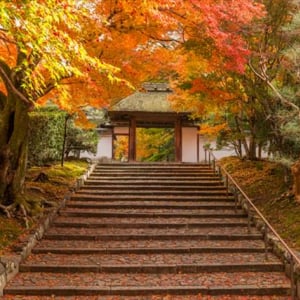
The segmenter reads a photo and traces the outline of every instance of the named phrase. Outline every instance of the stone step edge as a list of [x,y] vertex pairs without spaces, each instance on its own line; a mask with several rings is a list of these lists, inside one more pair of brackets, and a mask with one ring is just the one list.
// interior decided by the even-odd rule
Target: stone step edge
[[165,196],[153,195],[149,195],[145,196],[141,195],[132,196],[128,195],[91,195],[87,193],[85,194],[77,194],[71,195],[71,201],[79,201],[84,200],[93,201],[104,200],[115,201],[152,201],[173,201],[182,202],[186,201],[191,202],[212,201],[215,202],[220,201],[224,201],[233,202],[235,198],[230,195],[226,196],[204,196],[206,197],[200,196],[190,196],[188,197],[172,195],[172,198]]
[[[35,247],[32,251],[33,254],[49,254],[47,253],[56,254],[71,254],[69,255],[78,254],[182,254],[213,253],[265,253],[266,249],[263,247],[203,247],[181,248],[177,247],[169,248],[158,248],[160,247],[152,248],[75,248],[77,249],[71,248],[46,247],[48,248]],[[270,247],[266,252],[271,252]]]
[[192,240],[226,240],[230,241],[243,240],[262,240],[262,234],[233,234],[235,235],[227,234],[214,234],[206,234],[202,235],[196,234],[183,234],[185,235],[171,234],[167,235],[161,234],[142,234],[136,235],[122,234],[92,235],[82,234],[84,235],[77,234],[71,235],[73,234],[50,234],[48,233],[44,235],[44,239],[49,240],[70,240],[93,241],[116,240],[120,241],[137,240]]
[[132,164],[126,163],[126,165],[118,164],[111,164],[106,165],[102,164],[98,165],[95,166],[95,169],[113,169],[117,168],[124,169],[135,169],[133,168],[141,169],[146,168],[144,169],[158,168],[166,169],[164,168],[171,169],[199,169],[208,169],[212,170],[211,166],[208,164],[202,164],[192,163],[188,165],[186,164],[173,164],[169,162],[165,164],[144,164],[146,163],[140,164]]
[[130,184],[141,185],[145,185],[146,182],[153,185],[157,183],[157,184],[165,186],[173,185],[175,184],[179,186],[191,186],[195,185],[202,186],[208,185],[209,186],[224,186],[224,183],[218,178],[212,180],[210,177],[208,180],[195,178],[191,178],[188,180],[181,179],[183,178],[178,179],[170,178],[166,178],[163,181],[156,178],[147,179],[146,177],[144,179],[133,177],[129,179],[125,180],[123,178],[119,178],[113,177],[114,178],[104,179],[100,177],[97,179],[92,179],[89,177],[85,181],[85,185],[93,185],[93,184],[97,185],[101,184],[108,185],[123,185]]
[[179,204],[177,205],[171,205],[161,204],[163,205],[155,204],[137,204],[139,203],[133,204],[119,203],[115,204],[111,203],[112,204],[92,203],[72,203],[68,202],[66,205],[66,208],[70,208],[99,209],[116,209],[114,208],[123,209],[165,209],[183,210],[202,209],[212,210],[233,209],[241,209],[241,205],[235,206],[235,203],[221,204],[210,204],[186,205]]
[[26,287],[22,286],[18,287],[9,287],[4,290],[4,295],[20,295],[43,296],[89,296],[99,296],[97,295],[106,296],[135,296],[158,295],[216,295],[238,295],[269,296],[267,295],[288,296],[290,293],[290,288],[287,284],[280,287],[273,286],[260,288],[252,286],[245,285],[243,286],[230,287],[214,286],[207,287],[201,286],[173,286],[157,287],[141,286],[119,287],[111,287],[103,288],[91,286],[86,287],[74,286],[50,287],[52,286],[30,287]]
[[124,174],[128,173],[133,174],[155,174],[153,173],[160,174],[167,174],[171,173],[180,174],[209,174],[217,175],[215,171],[211,169],[207,169],[187,168],[141,168],[130,169],[132,168],[124,169],[103,169],[95,168],[93,172],[91,173],[110,174]]
[[99,189],[91,190],[86,190],[82,189],[77,191],[78,196],[79,195],[83,194],[98,195],[113,195],[117,194],[118,196],[121,195],[133,195],[131,196],[140,195],[144,196],[149,195],[162,195],[189,196],[228,196],[232,196],[232,193],[228,193],[226,190],[218,191],[213,190],[209,191],[205,190],[201,191],[195,191],[193,190],[189,191],[167,190],[151,190],[153,189],[138,191],[139,190],[134,190],[134,191],[130,189],[126,190],[103,190]]
[[172,168],[165,167],[157,168],[158,167],[146,168],[141,167],[133,168],[97,168],[97,167],[92,171],[95,172],[118,172],[122,173],[127,172],[135,173],[158,172],[168,173],[171,172],[182,173],[180,172],[186,173],[190,172],[199,173],[211,173],[216,174],[216,172],[211,168],[181,168],[183,167],[176,168],[172,167]]
[[65,209],[59,212],[61,216],[76,217],[109,217],[128,218],[132,217],[137,218],[190,218],[219,218],[223,217],[228,218],[243,218],[248,216],[244,213],[240,212],[235,213],[235,212],[223,214],[221,212],[219,213],[202,214],[198,213],[141,213],[136,213],[138,212],[133,213],[107,212],[99,212],[73,211]]
[[96,273],[118,273],[122,274],[135,273],[142,273],[153,274],[157,273],[161,274],[194,273],[198,273],[203,272],[207,273],[220,272],[265,272],[263,273],[272,272],[284,272],[284,265],[281,263],[271,262],[273,263],[253,263],[209,264],[153,264],[137,265],[125,264],[105,265],[97,264],[85,265],[81,264],[77,265],[59,264],[60,265],[52,264],[20,264],[19,268],[19,272],[28,272],[32,273],[36,272],[57,273],[87,273],[91,272]]
[[165,173],[167,174],[161,173],[146,174],[122,174],[118,173],[104,174],[98,174],[92,173],[88,178],[91,180],[111,180],[109,179],[116,180],[136,180],[138,175],[138,179],[146,181],[157,180],[167,181],[170,180],[174,181],[175,180],[179,180],[183,182],[186,181],[193,180],[218,181],[222,182],[221,181],[220,177],[218,175],[210,174],[175,174],[169,173],[171,174]]
[[71,218],[70,222],[66,222],[54,221],[52,224],[52,228],[56,227],[69,228],[169,228],[199,228],[197,227],[205,228],[222,226],[222,228],[227,227],[247,227],[248,225],[246,218],[244,222],[216,222],[182,223],[150,223],[146,222],[142,223],[143,222],[137,223],[94,223],[74,222]]
[[183,192],[194,191],[203,191],[226,192],[226,187],[222,185],[218,185],[214,186],[215,185],[206,186],[204,185],[200,186],[196,186],[192,185],[188,186],[180,185],[182,186],[172,185],[135,185],[136,184],[130,185],[108,185],[100,184],[98,185],[83,185],[80,190],[90,191],[91,190],[103,190],[107,191],[114,190],[132,190],[137,188],[141,189],[154,190],[159,190],[159,191],[163,190]]

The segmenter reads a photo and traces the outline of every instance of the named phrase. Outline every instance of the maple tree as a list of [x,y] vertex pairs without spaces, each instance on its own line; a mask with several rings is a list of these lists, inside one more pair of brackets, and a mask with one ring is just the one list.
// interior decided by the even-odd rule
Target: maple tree
[[[289,66],[293,64],[287,57],[287,46],[293,49],[291,42],[296,41],[295,36],[299,36],[299,31],[294,29],[288,30],[284,29],[292,20],[296,20],[293,12],[297,11],[296,4],[294,0],[280,1],[264,0],[265,15],[251,26],[247,26],[243,28],[244,41],[247,43],[247,47],[251,53],[248,57],[248,63],[244,65],[244,72],[231,72],[236,70],[225,67],[227,61],[217,48],[206,46],[205,54],[210,53],[206,60],[202,50],[204,45],[197,40],[192,44],[188,44],[184,53],[183,71],[178,69],[179,76],[174,83],[178,93],[172,100],[178,109],[184,107],[188,108],[192,106],[196,115],[200,115],[208,123],[202,127],[202,133],[220,133],[221,138],[226,142],[233,143],[240,156],[245,156],[250,159],[258,159],[264,146],[270,154],[277,155],[293,156],[298,154],[297,148],[299,144],[295,136],[298,122],[295,117],[299,111],[299,107],[297,103],[296,88],[291,83],[295,82],[295,73],[291,74]],[[295,51],[293,50],[293,61],[295,61]],[[189,60],[192,48],[193,57]],[[179,99],[186,99],[184,102]]]
[[[201,73],[211,74],[223,68],[242,73],[249,53],[243,38],[243,30],[255,17],[262,15],[262,6],[250,0],[194,0],[190,1],[156,0],[143,1],[125,0],[65,1],[47,0],[17,1],[0,2],[0,91],[0,206],[7,213],[17,206],[26,212],[26,199],[23,193],[26,162],[28,113],[36,105],[43,105],[49,98],[71,114],[76,114],[80,122],[86,121],[81,109],[88,105],[102,107],[131,92],[131,86],[137,86],[146,79],[177,73],[184,74],[183,64],[191,63],[188,55],[195,53]],[[227,97],[226,93],[221,85],[218,89]]]
[[76,1],[35,1],[26,2],[22,1],[9,1],[0,3],[0,73],[1,81],[0,104],[0,205],[9,214],[8,208],[18,206],[26,213],[26,199],[23,193],[27,153],[28,117],[28,112],[34,107],[35,103],[50,92],[55,90],[60,97],[51,96],[61,107],[75,111],[84,104],[85,99],[78,98],[67,101],[67,86],[63,85],[64,81],[72,77],[88,82],[90,77],[86,70],[90,68],[96,70],[100,76],[107,76],[114,80],[117,69],[95,57],[90,56],[81,39],[81,24],[89,15],[89,6],[79,5]]

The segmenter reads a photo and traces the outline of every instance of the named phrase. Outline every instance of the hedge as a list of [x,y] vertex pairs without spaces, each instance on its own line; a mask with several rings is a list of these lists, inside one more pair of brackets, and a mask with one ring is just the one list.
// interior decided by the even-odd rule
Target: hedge
[[30,124],[29,135],[28,154],[28,158],[29,164],[34,165],[42,165],[60,159],[63,145],[64,131],[64,125],[65,121],[66,113],[61,111],[39,111],[30,113]]

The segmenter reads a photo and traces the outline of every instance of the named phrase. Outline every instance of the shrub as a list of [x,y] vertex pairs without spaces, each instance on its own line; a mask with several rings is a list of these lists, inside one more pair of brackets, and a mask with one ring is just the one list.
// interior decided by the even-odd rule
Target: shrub
[[64,131],[64,125],[65,121],[66,113],[61,111],[55,110],[57,111],[38,111],[30,113],[30,123],[28,151],[28,160],[31,165],[42,165],[60,159],[63,145]]

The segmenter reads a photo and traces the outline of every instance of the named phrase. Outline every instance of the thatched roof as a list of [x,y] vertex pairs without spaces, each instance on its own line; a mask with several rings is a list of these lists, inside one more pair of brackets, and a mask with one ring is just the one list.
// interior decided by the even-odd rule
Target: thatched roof
[[143,85],[144,91],[135,92],[135,93],[123,99],[118,103],[112,107],[111,111],[126,111],[147,112],[175,112],[171,107],[170,103],[168,100],[168,96],[172,93],[168,85],[164,83],[147,83]]
[[171,107],[170,102],[166,99],[171,93],[161,92],[137,92],[125,98],[115,105],[112,109],[114,111],[133,111],[154,112],[174,112]]

